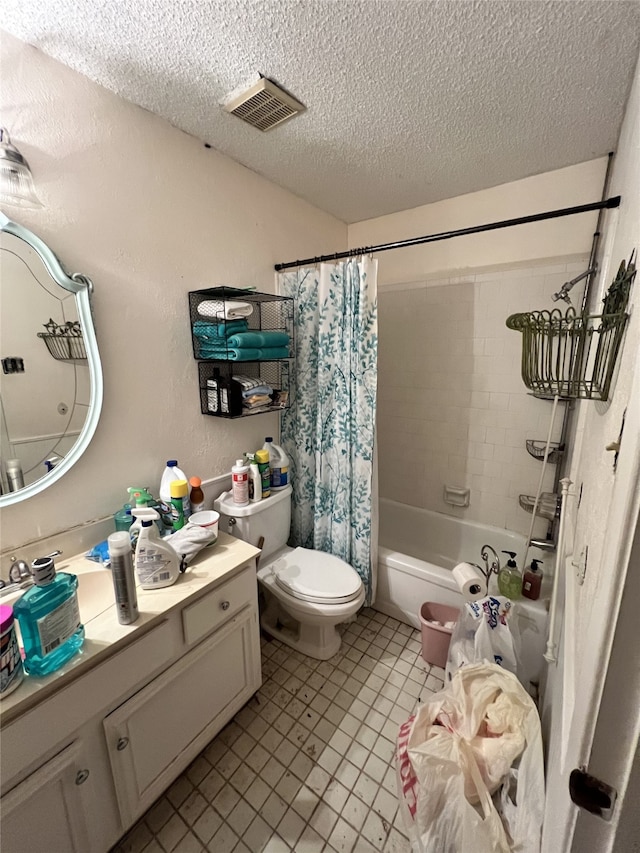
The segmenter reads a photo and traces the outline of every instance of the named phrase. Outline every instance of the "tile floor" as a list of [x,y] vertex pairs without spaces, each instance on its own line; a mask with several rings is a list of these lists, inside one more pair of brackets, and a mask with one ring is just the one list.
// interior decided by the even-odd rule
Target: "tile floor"
[[275,640],[262,639],[263,687],[219,734],[111,852],[116,853],[354,853],[409,853],[410,848],[397,808],[394,745],[398,728],[426,693],[441,689],[444,672],[422,661],[419,631],[367,608],[345,629],[341,651],[331,660],[323,663],[299,654]]

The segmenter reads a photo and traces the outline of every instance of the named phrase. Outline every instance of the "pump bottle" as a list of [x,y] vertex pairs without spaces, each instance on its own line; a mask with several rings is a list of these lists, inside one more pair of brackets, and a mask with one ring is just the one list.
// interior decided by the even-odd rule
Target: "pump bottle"
[[517,600],[521,598],[522,592],[522,576],[518,569],[515,561],[516,553],[509,551],[502,551],[502,553],[507,554],[509,558],[504,566],[500,570],[498,576],[498,587],[501,595],[505,596],[512,600]]
[[543,571],[538,567],[543,561],[532,559],[529,569],[524,572],[522,587],[522,595],[532,600],[537,600],[540,595],[541,587],[543,576]]

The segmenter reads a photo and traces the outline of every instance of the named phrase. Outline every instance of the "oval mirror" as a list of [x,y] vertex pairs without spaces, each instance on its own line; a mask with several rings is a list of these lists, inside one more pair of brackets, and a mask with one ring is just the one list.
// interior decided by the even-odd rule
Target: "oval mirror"
[[68,275],[51,249],[33,233],[0,213],[0,479],[2,486],[0,507],[18,502],[42,491],[63,476],[81,456],[94,434],[101,410],[103,389],[101,368],[90,304],[92,285],[88,278],[80,274]]

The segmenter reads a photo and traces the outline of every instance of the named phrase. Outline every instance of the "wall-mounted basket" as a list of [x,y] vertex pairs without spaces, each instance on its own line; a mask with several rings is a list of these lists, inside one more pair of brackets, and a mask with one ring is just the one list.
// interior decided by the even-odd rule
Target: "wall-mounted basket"
[[604,299],[603,313],[597,315],[585,314],[577,315],[572,307],[564,315],[557,309],[514,314],[507,319],[506,326],[523,334],[521,368],[523,383],[538,397],[548,399],[556,395],[564,399],[580,399],[607,400],[618,354],[620,350],[624,332],[629,316],[626,312],[631,284],[635,275],[634,252],[628,263],[622,262],[615,278]]
[[87,359],[86,351],[82,335],[53,334],[47,333],[37,333],[39,338],[43,339],[51,355],[57,360],[68,360]]
[[[546,445],[545,441],[540,440],[526,439],[526,446],[527,452],[534,458],[543,462]],[[561,459],[564,452],[564,446],[556,442],[550,442],[549,451],[547,461],[552,464],[557,464]]]

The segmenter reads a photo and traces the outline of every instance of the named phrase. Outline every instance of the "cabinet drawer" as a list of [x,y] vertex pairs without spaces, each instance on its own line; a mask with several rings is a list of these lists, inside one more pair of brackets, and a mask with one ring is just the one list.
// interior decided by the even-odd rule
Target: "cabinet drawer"
[[220,586],[193,604],[183,609],[182,614],[184,637],[186,645],[192,645],[213,631],[229,618],[240,611],[244,606],[257,603],[257,576],[252,564],[238,575]]

